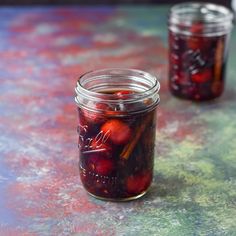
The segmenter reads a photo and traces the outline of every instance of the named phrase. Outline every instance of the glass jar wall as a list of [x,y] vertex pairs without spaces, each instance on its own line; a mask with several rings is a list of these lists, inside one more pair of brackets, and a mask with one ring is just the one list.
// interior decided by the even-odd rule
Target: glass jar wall
[[78,127],[79,167],[81,180],[86,190],[92,195],[102,199],[122,201],[135,199],[144,195],[152,182],[156,125],[156,109],[159,102],[159,83],[155,77],[143,71],[126,69],[107,69],[87,73],[78,80],[76,90],[77,95],[75,99],[78,107]]

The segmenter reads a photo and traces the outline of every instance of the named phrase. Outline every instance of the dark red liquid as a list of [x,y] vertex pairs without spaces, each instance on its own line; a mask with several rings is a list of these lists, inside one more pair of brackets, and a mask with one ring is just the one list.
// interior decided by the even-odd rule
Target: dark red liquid
[[175,33],[169,31],[169,86],[171,91],[175,96],[187,99],[196,100],[194,101],[209,100],[218,97],[222,94],[224,87],[224,79],[226,59],[225,51],[226,41],[227,37],[225,35],[213,37],[201,36],[188,36]]
[[[108,105],[97,103],[96,107],[103,107],[103,113],[98,113],[81,108],[78,108],[79,120],[78,132],[79,136],[78,145],[79,143],[80,167],[80,174],[81,180],[86,190],[93,195],[101,198],[117,200],[131,199],[145,192],[151,183],[152,179],[155,136],[155,123],[156,121],[155,110],[149,110],[142,113],[130,115],[128,111],[131,108],[121,102],[120,109],[114,109]],[[127,94],[125,92],[115,92],[119,97]],[[145,102],[138,104],[141,107],[145,108]]]

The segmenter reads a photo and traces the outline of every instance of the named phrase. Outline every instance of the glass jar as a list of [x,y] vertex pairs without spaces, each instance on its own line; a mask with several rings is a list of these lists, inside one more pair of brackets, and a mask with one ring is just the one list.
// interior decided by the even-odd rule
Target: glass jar
[[224,87],[227,53],[229,38],[232,26],[233,15],[229,9],[219,5],[207,3],[182,3],[173,6],[170,11],[169,18],[169,86],[170,90],[175,96],[196,101],[209,100],[218,97],[222,94]]
[[157,78],[143,71],[128,69],[105,69],[87,73],[81,76],[77,83],[75,100],[78,107],[78,126],[79,168],[81,181],[88,193],[98,198],[103,199],[120,201],[124,201],[138,198],[145,194],[152,181],[156,125],[156,108],[159,102],[159,97],[158,92],[160,87]]

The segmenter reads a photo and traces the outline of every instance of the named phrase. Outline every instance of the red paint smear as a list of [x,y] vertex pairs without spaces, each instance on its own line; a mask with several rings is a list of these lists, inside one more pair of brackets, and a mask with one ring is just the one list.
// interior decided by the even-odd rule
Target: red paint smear
[[[62,9],[56,9],[52,11],[53,17],[51,17],[50,13],[38,12],[32,14],[28,12],[27,14],[18,17],[18,21],[13,23],[10,29],[15,35],[11,38],[13,45],[19,45],[23,46],[27,45],[27,48],[35,48],[36,44],[38,46],[36,48],[55,48],[55,40],[60,37],[65,37],[75,36],[88,35],[89,31],[88,30],[89,28],[94,29],[95,25],[94,23],[102,23],[109,20],[109,18],[113,18],[115,16],[111,13],[105,13],[97,11],[96,14],[92,18],[89,11],[74,11],[74,9]],[[46,27],[46,30],[42,32],[37,32],[36,30],[38,26],[48,27],[49,25],[52,29],[50,32]],[[46,44],[42,44],[42,42],[47,42]],[[58,46],[58,50],[62,49]]]
[[[114,19],[114,11],[104,13],[103,11],[99,11],[99,9],[96,10],[96,18],[92,17],[91,18],[91,14],[94,14],[94,11],[91,11],[87,8],[81,7],[77,10],[79,11],[73,9],[59,8],[53,10],[53,13],[58,16],[63,17],[62,20],[64,21],[67,19],[71,19],[69,20],[73,22],[71,23],[78,21],[82,21],[92,23],[96,23],[100,22],[101,23],[104,21],[109,21],[110,18]],[[73,27],[73,24],[71,24],[71,27]]]
[[[81,185],[79,177],[79,171],[77,165],[75,165],[74,161],[67,162],[67,156],[64,160],[50,157],[45,161],[32,157],[13,154],[7,158],[7,162],[10,167],[18,172],[18,176],[23,176],[16,183],[11,184],[7,192],[8,196],[9,206],[19,213],[19,215],[27,217],[34,217],[38,216],[56,218],[62,218],[77,212],[85,214],[90,214],[88,213],[99,209],[101,207],[90,201],[85,191]],[[40,172],[44,169],[48,170],[45,175],[39,176],[32,174],[35,173]],[[29,181],[27,178],[29,175]]]
[[[204,128],[203,125],[198,123],[194,124],[191,122],[192,118],[196,115],[193,113],[187,113],[187,114],[182,112],[182,108],[177,109],[175,106],[174,110],[169,109],[167,110],[160,106],[160,107],[157,112],[158,116],[157,120],[158,128],[159,132],[163,132],[167,134],[168,135],[170,139],[182,141],[190,135],[196,139],[197,140],[201,140],[201,138],[199,135],[201,130]],[[170,132],[164,130],[167,129],[168,131],[168,126],[176,122],[177,122],[177,130],[172,131]]]
[[4,58],[4,61],[10,59],[17,59],[17,60],[26,58],[28,55],[27,51],[18,49],[16,52],[16,50],[8,51],[1,51],[0,54],[0,58]]
[[[114,33],[115,37],[115,42],[110,43],[100,42],[95,42],[96,50],[116,50],[125,46],[128,50],[121,53],[114,53],[114,55],[103,55],[102,52],[99,61],[99,67],[102,67],[104,65],[108,65],[108,67],[123,67],[131,66],[134,68],[150,71],[156,71],[161,75],[159,79],[162,81],[166,81],[166,77],[167,67],[166,63],[167,59],[167,49],[163,47],[161,42],[159,38],[155,37],[141,37],[137,34],[133,32],[127,35],[123,31]],[[127,44],[127,42],[132,42],[132,45]],[[163,86],[164,90],[166,90],[166,86]],[[136,49],[131,46],[135,45]]]
[[67,104],[62,107],[64,113],[67,114],[75,114],[73,113],[77,112],[75,105],[76,104]]
[[[68,118],[69,116],[65,113],[66,114],[62,114],[55,116],[55,117],[54,121],[57,127],[61,127],[57,130],[60,132],[63,128],[66,129],[74,130],[76,126],[75,127],[76,123],[74,118],[75,118],[74,114],[73,116],[71,116],[71,122],[69,122],[70,120]],[[72,112],[74,113],[77,111],[75,110]],[[65,136],[66,138],[66,133]]]
[[[15,33],[21,33],[21,35],[23,34],[27,34],[25,35],[32,33],[34,30],[35,26],[33,24],[29,25],[31,24],[26,24],[26,22],[22,21],[23,22],[18,22],[17,25],[12,25],[10,29],[12,31]],[[19,35],[20,37],[20,34]]]
[[11,226],[12,227],[8,226],[0,226],[0,235],[3,236],[37,236],[38,234],[28,232],[27,230],[19,229],[15,229]]
[[[75,94],[74,89],[74,85],[73,87],[75,81],[68,81],[69,82],[64,85],[62,83],[58,88],[54,88],[53,90],[48,91],[48,96],[50,100],[50,98],[54,98],[56,97],[62,100],[63,101],[64,99],[69,97],[73,98],[74,94]],[[70,106],[73,104],[69,103],[64,106]],[[71,82],[71,84],[69,83]]]
[[71,30],[71,32],[75,32],[80,31],[84,29],[89,26],[90,22],[87,21],[87,20],[79,18],[78,17],[73,20],[73,18],[72,20],[70,15],[69,20],[64,20],[60,22],[61,23],[57,25],[58,29],[65,32]]
[[87,223],[83,223],[83,225],[75,226],[75,228],[74,232],[77,233],[81,233],[79,234],[85,233],[83,234],[89,233],[95,236],[114,236],[115,234],[115,233],[114,229],[108,229],[110,230],[102,228],[95,224],[90,222],[91,223],[85,224]]
[[[44,180],[41,180],[37,183],[33,183],[29,184],[25,183],[13,183],[9,189],[10,198],[9,207],[13,208],[18,211],[19,215],[27,217],[48,217],[52,218],[59,219],[63,218],[78,212],[82,214],[88,214],[101,208],[99,206],[89,201],[89,199],[84,189],[83,189],[78,186],[78,190],[71,186],[76,186],[75,180],[67,179],[68,182],[54,178],[49,178]],[[13,196],[18,196],[17,199],[11,199],[15,197]]]
[[[70,156],[69,152],[67,156],[60,156],[63,155],[57,156],[49,156],[45,161],[44,157],[24,155],[19,153],[10,153],[5,157],[5,161],[7,165],[11,167],[11,169],[18,173],[21,177],[23,173],[24,174],[29,177],[28,173],[32,174],[32,178],[35,175],[30,172],[33,171],[37,173],[37,169],[40,173],[41,169],[46,169],[48,174],[48,178],[54,178],[54,176],[57,181],[58,180],[66,178],[73,178],[78,176],[79,174],[77,163],[75,166],[75,162],[74,157],[70,157]],[[42,180],[44,181],[45,176],[42,176]]]
[[93,47],[98,48],[100,50],[114,50],[119,47],[119,43],[116,41],[100,41],[98,40],[93,43]]
[[48,59],[53,59],[57,57],[63,58],[65,54],[65,56],[69,55],[74,56],[80,54],[87,53],[88,51],[88,49],[86,48],[84,48],[79,45],[78,45],[70,44],[72,45],[68,45],[61,47],[59,48],[61,49],[55,48],[47,49],[43,49],[38,52],[38,55],[46,57]]
[[78,77],[83,74],[88,71],[87,67],[83,68],[83,65],[79,64],[73,64],[75,65],[70,65],[59,67],[58,66],[57,73],[60,74],[62,76],[73,78],[74,78],[73,83],[74,81],[74,85],[75,87],[75,82]]

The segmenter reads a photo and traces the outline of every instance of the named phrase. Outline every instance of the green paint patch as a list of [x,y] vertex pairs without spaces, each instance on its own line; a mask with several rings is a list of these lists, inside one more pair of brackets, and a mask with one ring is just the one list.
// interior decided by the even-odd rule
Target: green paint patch
[[213,163],[209,162],[205,160],[199,160],[199,161],[194,163],[194,167],[195,167],[197,173],[205,178],[208,178],[212,176],[214,172],[214,167]]

